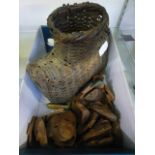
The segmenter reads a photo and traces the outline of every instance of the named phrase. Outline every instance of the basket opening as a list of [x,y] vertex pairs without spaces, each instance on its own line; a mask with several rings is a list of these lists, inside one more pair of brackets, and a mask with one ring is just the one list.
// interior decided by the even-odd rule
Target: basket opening
[[103,16],[101,12],[100,12],[98,8],[92,7],[91,8],[87,7],[78,7],[80,8],[68,9],[64,8],[64,10],[60,12],[55,16],[54,21],[54,26],[60,30],[61,32],[68,33],[83,31],[86,31],[91,29],[95,27],[100,23],[103,21]]

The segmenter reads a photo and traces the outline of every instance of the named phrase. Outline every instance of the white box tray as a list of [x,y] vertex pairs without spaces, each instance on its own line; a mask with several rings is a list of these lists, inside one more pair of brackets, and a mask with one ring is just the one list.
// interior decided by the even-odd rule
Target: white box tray
[[[108,63],[106,69],[106,80],[108,84],[111,88],[115,95],[115,99],[114,104],[120,113],[120,118],[121,128],[123,132],[124,136],[124,143],[125,147],[134,149],[135,137],[135,116],[133,100],[130,94],[129,88],[124,74],[124,68],[121,61],[117,47],[113,38],[112,36],[109,50],[109,54]],[[48,109],[47,110],[46,103],[50,102],[42,95],[42,94],[33,83],[29,78],[26,72],[21,85],[20,99],[19,102],[19,118],[20,116],[19,125],[19,143],[20,147],[24,145],[26,143],[27,139],[27,135],[26,133],[28,124],[30,121],[33,115],[35,115],[40,116],[48,113],[52,111]],[[43,26],[38,29],[35,41],[32,50],[29,60],[30,61],[37,59],[42,56],[46,54],[50,49],[47,45],[47,40],[49,37],[49,35],[47,31],[47,27]]]

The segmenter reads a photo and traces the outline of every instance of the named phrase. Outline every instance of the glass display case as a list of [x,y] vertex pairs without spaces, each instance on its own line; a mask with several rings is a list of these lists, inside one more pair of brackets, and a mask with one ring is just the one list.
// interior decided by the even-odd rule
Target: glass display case
[[135,91],[135,9],[135,4],[134,0],[126,0],[122,9],[120,17],[118,22],[118,26],[116,28],[112,28],[113,36],[115,41],[117,45],[118,50],[122,61],[125,75],[128,82],[129,89],[133,99],[133,103],[134,103]]
[[[130,104],[125,107],[129,109],[123,111],[123,115],[127,111],[130,113],[126,120],[130,121],[126,127],[124,125],[124,129],[132,136],[130,137],[127,136],[127,145],[131,145],[131,149],[117,150],[110,150],[111,154],[115,152],[125,154],[134,154],[134,114],[135,92],[135,0],[117,0],[113,1],[105,0],[90,0],[90,2],[97,3],[105,7],[109,15],[110,22],[109,25],[111,34],[112,42],[115,52],[117,52],[121,69],[123,75],[122,78],[125,84],[125,88],[124,88],[127,92],[129,96],[127,100],[123,99],[122,102],[126,101]],[[85,1],[81,0],[70,0],[56,1],[46,0],[48,1],[40,0],[36,1],[26,0],[20,0],[20,6],[19,11],[20,15],[19,44],[19,85],[21,91],[22,83],[24,78],[26,66],[28,62],[29,57],[34,48],[34,44],[39,27],[43,25],[47,25],[47,18],[50,13],[55,9],[60,6],[64,3],[67,4],[80,3]],[[57,149],[52,150],[54,154],[63,152],[67,154],[79,154],[83,153],[88,154],[103,154],[103,150],[99,148],[97,152],[95,148],[93,151],[88,149],[81,150],[77,149],[73,149],[71,150],[65,149],[61,151]],[[38,150],[25,150],[21,149],[19,154],[35,154],[33,153],[40,154],[49,154],[52,148],[51,148],[46,151],[37,149]],[[105,153],[109,153],[109,149],[104,149]],[[127,129],[131,127],[131,132]],[[118,94],[121,94],[121,90]],[[127,123],[125,119],[123,121]]]

